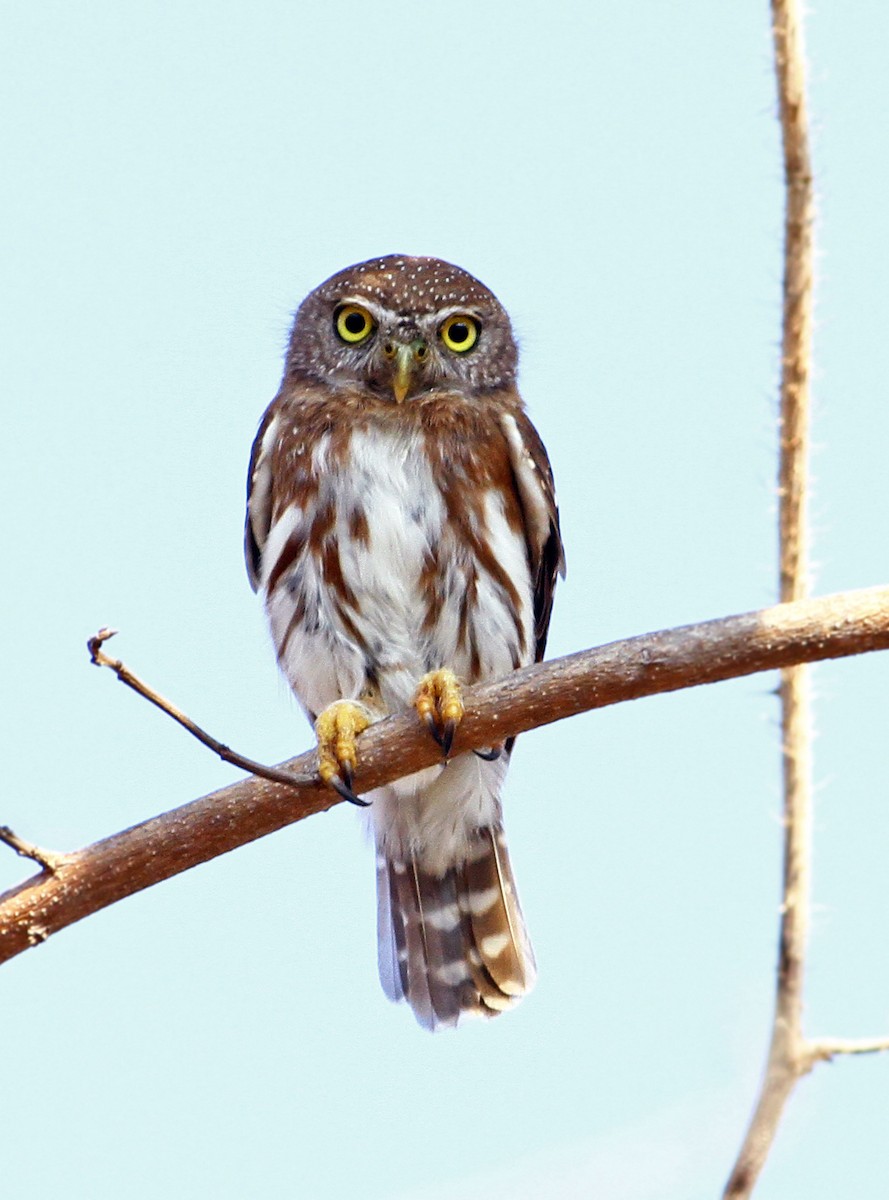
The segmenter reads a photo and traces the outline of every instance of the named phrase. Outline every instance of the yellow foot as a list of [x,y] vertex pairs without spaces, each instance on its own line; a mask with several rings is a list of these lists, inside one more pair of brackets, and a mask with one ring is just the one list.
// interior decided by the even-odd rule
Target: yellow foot
[[354,701],[340,700],[331,704],[321,712],[314,725],[318,744],[318,772],[322,781],[351,803],[367,806],[369,802],[361,800],[352,789],[352,782],[357,762],[356,738],[371,724],[371,715],[364,706]]
[[418,714],[442,749],[445,757],[449,755],[455,733],[464,713],[460,682],[450,669],[439,669],[426,674],[419,683],[414,698],[414,706]]

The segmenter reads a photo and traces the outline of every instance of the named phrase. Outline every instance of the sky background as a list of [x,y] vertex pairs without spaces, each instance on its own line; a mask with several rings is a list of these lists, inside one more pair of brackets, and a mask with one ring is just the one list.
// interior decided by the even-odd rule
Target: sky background
[[[342,266],[384,253],[432,254],[458,263],[490,285],[511,312],[522,347],[521,388],[556,469],[569,562],[549,638],[553,656],[629,635],[769,605],[776,595],[775,464],[783,195],[767,4],[424,3],[46,2],[0,4],[2,493],[8,570],[4,587],[1,822],[45,846],[71,850],[233,781],[237,774],[86,660],[85,639],[104,623],[121,629],[113,651],[220,738],[256,758],[277,762],[311,746],[311,731],[282,682],[240,558],[244,481],[253,431],[277,387],[290,316],[304,294]],[[520,738],[505,794],[510,848],[541,971],[536,991],[505,1018],[432,1037],[383,997],[376,978],[373,861],[354,811],[344,805],[122,902],[1,968],[3,1194],[90,1200],[149,1197],[440,1200],[455,1195],[502,1199],[703,1200],[719,1195],[752,1107],[771,1022],[780,869],[780,770],[774,676],[759,676],[592,713]],[[813,505],[815,589],[822,594],[889,579],[886,368],[889,180],[889,8],[864,0],[855,6],[813,5],[807,26],[819,215]],[[810,1034],[868,1037],[889,1030],[889,765],[883,656],[817,667],[815,897],[805,1022]],[[889,1195],[889,1057],[823,1065],[798,1088],[757,1192],[758,1200]],[[2,852],[0,887],[19,882],[29,865]]]

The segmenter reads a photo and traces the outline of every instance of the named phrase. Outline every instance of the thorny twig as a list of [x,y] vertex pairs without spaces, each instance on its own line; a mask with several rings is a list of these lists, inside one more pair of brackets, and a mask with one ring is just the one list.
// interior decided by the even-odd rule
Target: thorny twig
[[224,761],[257,776],[276,782],[298,787],[303,782],[285,770],[257,762],[242,755],[217,739],[203,729],[177,707],[133,673],[122,661],[109,657],[102,649],[103,644],[117,634],[117,630],[104,627],[87,642],[92,664],[106,667],[113,671],[119,680],[165,713],[178,723],[200,742],[215,753]]

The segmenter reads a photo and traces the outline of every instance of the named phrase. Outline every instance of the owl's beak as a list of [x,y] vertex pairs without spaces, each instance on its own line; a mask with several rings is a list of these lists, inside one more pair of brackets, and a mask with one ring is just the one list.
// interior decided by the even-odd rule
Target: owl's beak
[[397,403],[401,404],[409,391],[415,369],[426,357],[428,351],[428,347],[423,339],[417,339],[408,345],[402,344],[397,346],[394,353],[395,367],[392,383],[392,390]]

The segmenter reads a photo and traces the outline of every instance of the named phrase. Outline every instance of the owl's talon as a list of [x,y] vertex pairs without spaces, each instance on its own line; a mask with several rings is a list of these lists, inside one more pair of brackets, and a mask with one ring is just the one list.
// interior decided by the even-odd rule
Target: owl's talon
[[333,775],[328,782],[328,783],[344,800],[357,806],[363,807],[367,807],[371,806],[371,802],[360,798],[339,776]]
[[452,746],[458,723],[453,717],[445,722],[440,740],[440,744],[445,758],[449,756]]
[[352,787],[357,760],[356,738],[371,724],[371,715],[363,705],[353,701],[342,700],[335,702],[322,711],[314,724],[318,743],[318,773],[323,783],[332,788],[344,799],[351,803],[364,807],[370,803],[357,796]]
[[480,759],[487,762],[492,762],[498,760],[502,753],[502,747],[496,746],[488,750],[481,750],[477,749],[472,752]]
[[433,714],[430,711],[429,713],[420,714],[429,733],[436,742],[443,748],[443,741],[441,733],[440,733]]
[[446,668],[427,673],[419,683],[414,698],[414,706],[420,718],[442,750],[445,759],[449,756],[457,729],[464,713],[460,684],[455,674]]

